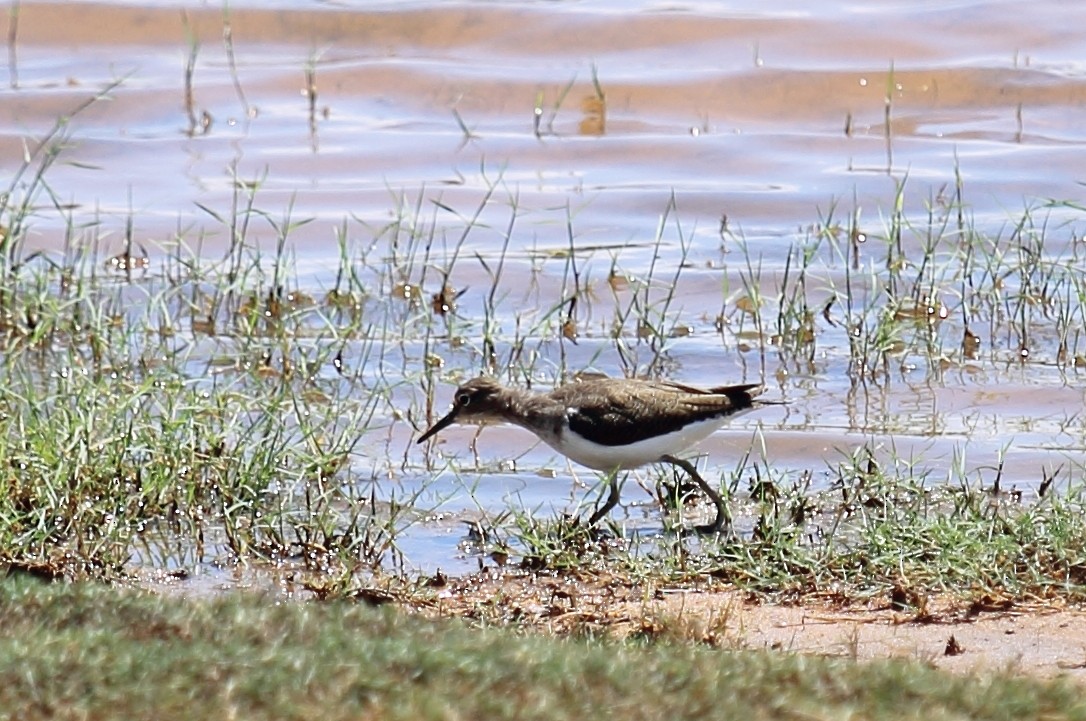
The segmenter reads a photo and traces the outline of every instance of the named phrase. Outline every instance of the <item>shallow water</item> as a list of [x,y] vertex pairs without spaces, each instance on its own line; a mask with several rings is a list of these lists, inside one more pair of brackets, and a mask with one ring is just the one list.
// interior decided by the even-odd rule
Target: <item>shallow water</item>
[[[875,306],[886,290],[874,279],[885,265],[887,229],[899,185],[905,183],[903,256],[920,263],[929,208],[948,209],[960,178],[968,222],[993,237],[1009,238],[1027,206],[1046,231],[1039,253],[1077,273],[1083,215],[1074,207],[1037,208],[1048,199],[1083,202],[1085,5],[1061,2],[922,2],[805,3],[697,2],[301,3],[208,4],[157,2],[24,2],[8,6],[15,21],[0,93],[0,170],[14,172],[26,145],[109,81],[121,84],[70,124],[71,147],[48,175],[55,203],[42,196],[29,248],[60,252],[67,228],[92,223],[107,252],[120,252],[127,219],[154,262],[179,233],[216,257],[230,243],[226,231],[199,207],[228,211],[238,179],[261,182],[255,201],[273,220],[312,219],[289,235],[302,286],[315,292],[331,288],[339,259],[338,230],[346,227],[349,253],[389,254],[386,226],[398,218],[426,229],[433,242],[430,268],[449,268],[452,287],[467,290],[456,311],[468,345],[439,347],[444,364],[432,412],[442,412],[457,379],[479,371],[479,331],[495,264],[503,257],[498,354],[508,357],[516,339],[527,334],[535,382],[544,384],[563,367],[621,374],[625,366],[610,333],[616,314],[648,285],[662,324],[677,329],[661,356],[625,331],[638,372],[662,358],[656,369],[693,384],[766,378],[772,397],[790,402],[743,418],[702,445],[705,468],[728,470],[751,442],[783,473],[813,468],[815,486],[826,483],[842,454],[866,443],[897,459],[921,459],[936,481],[961,467],[973,481],[989,484],[1001,459],[1004,483],[1030,490],[1056,466],[1078,479],[1083,445],[1081,372],[1065,360],[1086,351],[1077,335],[1038,320],[1022,363],[1020,341],[999,319],[973,324],[983,348],[974,358],[962,353],[961,279],[953,243],[938,251],[937,301],[950,309],[933,352],[921,352],[913,338],[878,379],[856,376],[841,305],[815,315],[815,353],[801,359],[775,349],[738,306],[754,286],[774,298],[792,253],[817,239],[815,225],[830,216],[846,227],[851,215],[871,238],[850,270],[845,241],[823,242],[814,254],[808,290],[815,308],[852,282],[859,303]],[[429,466],[409,424],[381,409],[389,428],[359,443],[355,464],[383,479],[383,494],[424,483],[426,515],[404,535],[398,547],[418,569],[471,570],[478,561],[459,550],[466,520],[514,505],[548,513],[575,508],[597,482],[595,475],[568,465],[519,429],[488,429],[478,439],[481,473],[468,446],[474,429],[449,430]],[[572,242],[586,294],[579,310],[579,344],[562,343],[540,318],[568,293]],[[406,342],[382,355],[380,372],[421,365],[426,346],[405,329]],[[631,480],[625,514],[632,528],[659,528],[659,512]],[[184,66],[193,48],[192,105],[186,108]],[[271,222],[252,231],[266,250],[275,246]],[[486,193],[493,193],[458,251],[458,241]],[[399,398],[413,410],[425,405],[410,388]],[[628,286],[607,282],[613,267],[632,280]],[[1084,322],[1075,299],[1072,322]],[[417,263],[407,280],[421,282]]]

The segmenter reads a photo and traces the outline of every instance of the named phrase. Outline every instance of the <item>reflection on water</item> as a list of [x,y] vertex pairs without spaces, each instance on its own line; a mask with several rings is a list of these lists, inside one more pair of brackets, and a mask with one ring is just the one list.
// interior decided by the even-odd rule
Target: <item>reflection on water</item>
[[[317,299],[338,286],[346,266],[360,289],[355,310],[397,341],[373,345],[376,331],[343,340],[343,361],[370,382],[431,367],[440,381],[424,401],[417,386],[400,388],[376,412],[384,435],[366,434],[354,451],[359,469],[394,477],[407,491],[450,458],[450,470],[427,486],[426,517],[406,530],[398,549],[421,568],[465,569],[477,561],[457,549],[463,521],[513,504],[545,514],[577,509],[596,480],[514,430],[487,430],[476,443],[485,469],[516,458],[516,473],[475,473],[471,431],[452,432],[434,460],[411,448],[412,421],[444,405],[458,378],[475,373],[491,356],[519,382],[549,383],[567,369],[659,373],[703,384],[762,377],[788,405],[739,422],[702,446],[706,468],[727,468],[752,441],[780,470],[830,467],[848,450],[866,442],[947,475],[955,465],[977,480],[1002,456],[1005,475],[1028,487],[1084,447],[1078,375],[1086,362],[1082,304],[1081,110],[1086,90],[1080,55],[1086,5],[1034,2],[1024,23],[1020,2],[777,4],[659,3],[283,3],[193,7],[175,3],[19,3],[13,14],[0,112],[0,169],[13,174],[27,145],[108,82],[120,84],[67,128],[71,146],[48,172],[49,194],[38,196],[26,252],[93,246],[106,257],[122,251],[130,231],[150,258],[149,278],[164,273],[179,241],[208,258],[227,252],[239,183],[255,191],[250,243],[268,253],[288,233],[297,286]],[[636,491],[625,506],[631,528],[659,528],[655,510],[641,515]],[[222,352],[217,343],[197,337],[186,347],[197,367]],[[439,293],[455,299],[455,311],[429,319],[425,300]],[[417,288],[423,305],[392,302],[397,289]],[[310,309],[310,332],[320,338],[322,310]]]

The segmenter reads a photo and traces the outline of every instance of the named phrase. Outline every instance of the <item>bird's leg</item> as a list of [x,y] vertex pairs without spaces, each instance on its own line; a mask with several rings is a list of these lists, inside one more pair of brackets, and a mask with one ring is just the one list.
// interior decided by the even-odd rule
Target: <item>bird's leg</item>
[[618,478],[618,471],[616,470],[609,474],[609,495],[606,501],[600,506],[596,510],[589,519],[588,524],[590,526],[594,525],[603,518],[616,506],[619,501],[620,493]]
[[661,462],[673,465],[687,472],[691,479],[695,481],[702,490],[710,499],[716,507],[716,517],[712,523],[695,527],[696,532],[704,534],[718,533],[726,526],[731,526],[731,518],[726,505],[720,494],[705,481],[689,461],[669,455],[665,455],[660,458]]

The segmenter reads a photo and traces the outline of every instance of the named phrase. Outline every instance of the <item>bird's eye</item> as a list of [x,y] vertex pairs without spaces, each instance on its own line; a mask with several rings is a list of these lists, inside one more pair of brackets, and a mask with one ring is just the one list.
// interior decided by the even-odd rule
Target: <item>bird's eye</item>
[[469,404],[471,400],[471,395],[468,393],[462,393],[457,395],[456,400],[457,404],[463,406]]

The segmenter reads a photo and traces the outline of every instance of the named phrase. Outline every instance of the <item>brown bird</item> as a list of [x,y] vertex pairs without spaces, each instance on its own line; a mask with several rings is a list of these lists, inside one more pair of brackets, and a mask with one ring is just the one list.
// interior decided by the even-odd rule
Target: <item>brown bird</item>
[[527,429],[552,448],[579,464],[611,474],[609,498],[590,516],[589,525],[601,520],[619,501],[617,471],[659,462],[684,469],[716,506],[716,517],[711,524],[695,527],[701,533],[717,533],[731,520],[722,496],[703,479],[690,462],[673,455],[708,437],[731,417],[762,404],[754,398],[765,390],[759,383],[701,388],[668,381],[599,378],[563,385],[546,394],[504,387],[493,379],[480,376],[461,385],[456,391],[452,409],[417,440],[422,443],[453,423],[511,423]]

